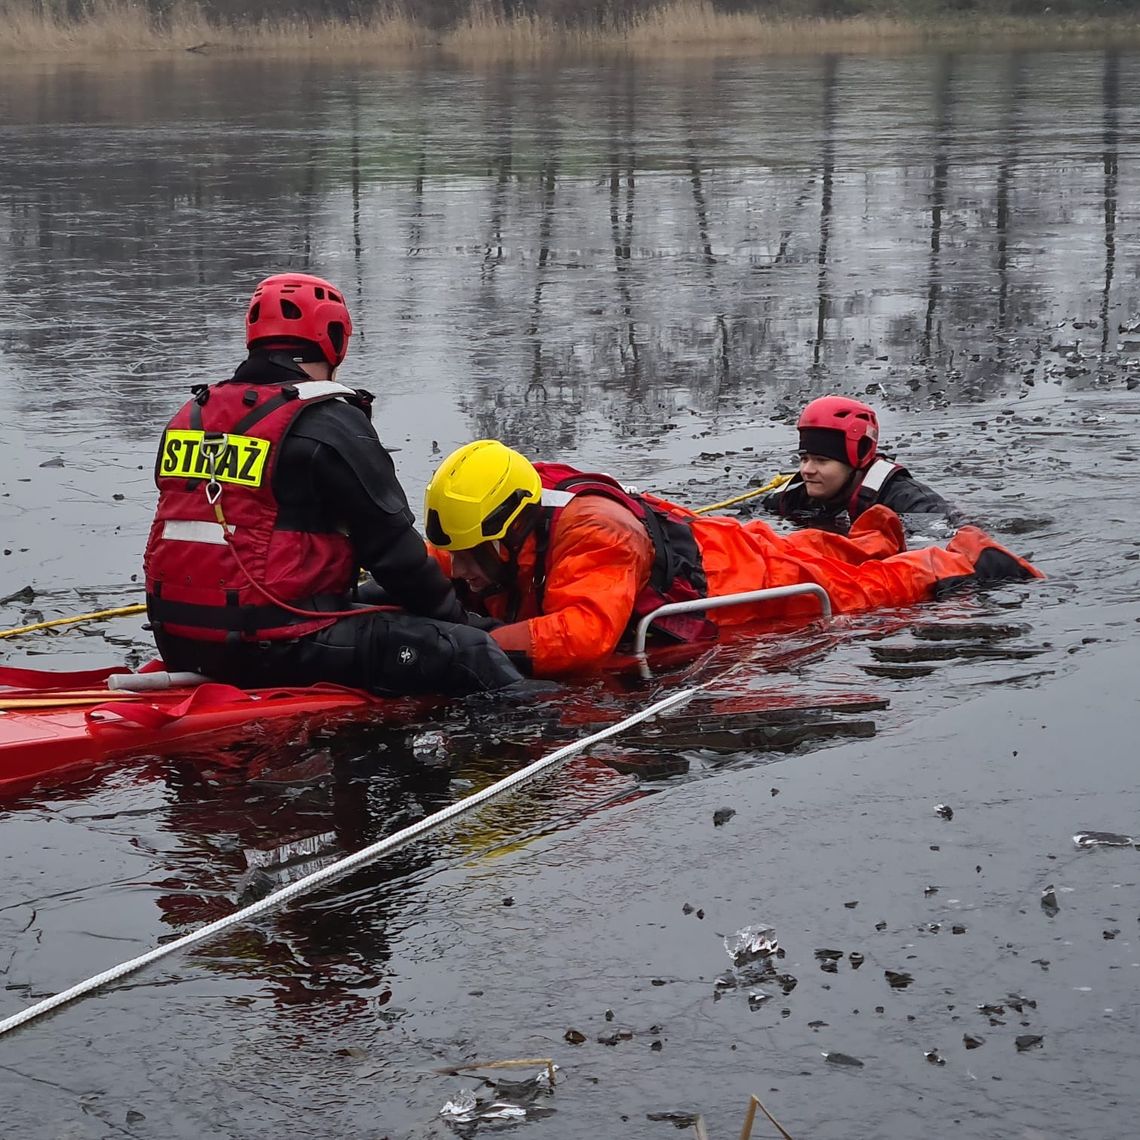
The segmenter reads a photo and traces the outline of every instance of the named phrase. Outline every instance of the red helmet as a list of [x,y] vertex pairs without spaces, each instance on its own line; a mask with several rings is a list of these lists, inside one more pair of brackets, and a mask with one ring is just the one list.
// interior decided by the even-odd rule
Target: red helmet
[[[872,408],[854,399],[838,396],[827,396],[812,401],[804,408],[797,425],[801,435],[801,449],[815,454],[830,455],[835,458],[843,455],[850,466],[857,469],[869,467],[876,457],[879,428],[876,414]],[[834,437],[824,437],[823,443],[815,433],[821,431],[839,433],[842,441],[833,441],[839,445],[830,451],[827,445]]]
[[285,273],[266,277],[254,290],[246,316],[246,346],[272,347],[272,341],[289,342],[306,341],[316,345],[330,366],[335,367],[344,359],[352,331],[352,322],[340,290],[322,278],[302,273]]

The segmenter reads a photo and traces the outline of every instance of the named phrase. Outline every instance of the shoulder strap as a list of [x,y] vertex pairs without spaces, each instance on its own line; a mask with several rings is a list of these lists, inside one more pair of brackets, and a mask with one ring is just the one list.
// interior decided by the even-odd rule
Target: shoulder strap
[[897,473],[906,471],[902,466],[889,459],[880,457],[873,462],[855,488],[849,500],[848,511],[849,518],[853,521],[866,509],[878,502],[880,493],[887,482]]
[[556,508],[561,508],[566,506],[574,498],[575,492],[549,488],[543,488],[541,495],[541,505],[545,507]]
[[307,400],[331,396],[354,397],[358,396],[358,390],[349,387],[333,380],[307,380],[290,386],[296,391],[296,398]]
[[885,458],[877,458],[868,470],[861,483],[861,488],[876,494],[881,490],[888,479],[896,473],[903,470],[902,466],[892,460]]

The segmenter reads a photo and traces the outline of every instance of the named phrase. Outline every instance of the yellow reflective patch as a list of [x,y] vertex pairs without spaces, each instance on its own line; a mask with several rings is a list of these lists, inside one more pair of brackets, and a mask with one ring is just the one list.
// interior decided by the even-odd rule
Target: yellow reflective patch
[[[226,448],[217,461],[214,474],[218,482],[254,487],[261,486],[266,461],[271,445],[270,440],[242,435],[228,434]],[[204,431],[167,429],[164,436],[158,471],[160,477],[209,479],[211,474],[207,456],[203,453],[202,444],[205,435]]]

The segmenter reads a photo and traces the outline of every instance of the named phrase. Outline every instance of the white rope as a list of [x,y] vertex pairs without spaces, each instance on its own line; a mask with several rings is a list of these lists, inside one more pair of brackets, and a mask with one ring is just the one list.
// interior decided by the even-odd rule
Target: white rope
[[453,804],[338,861],[296,881],[229,915],[107,970],[0,1021],[0,1036],[57,1008],[138,970],[176,951],[210,939],[216,934],[275,908],[329,881],[398,849],[468,812],[534,778],[574,754],[688,700],[705,686],[699,685],[670,695],[630,716],[591,735],[563,746],[482,790]]

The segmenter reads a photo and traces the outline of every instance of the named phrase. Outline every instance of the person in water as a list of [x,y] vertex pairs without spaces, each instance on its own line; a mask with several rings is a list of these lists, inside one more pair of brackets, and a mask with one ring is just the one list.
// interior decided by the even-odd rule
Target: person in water
[[[899,516],[881,504],[861,512],[847,537],[810,528],[781,536],[763,521],[701,515],[651,494],[626,488],[609,475],[589,473],[561,464],[534,462],[496,440],[477,440],[454,451],[436,469],[425,493],[425,535],[469,608],[489,616],[492,636],[526,673],[543,678],[597,667],[627,640],[641,617],[664,603],[802,583],[815,583],[827,590],[836,613],[917,603],[964,584],[1042,576],[976,527],[963,527],[946,546],[907,551]],[[800,596],[664,618],[649,626],[654,637],[688,642],[716,638],[718,628],[762,620],[809,617],[818,611],[817,601]]]
[[799,419],[799,471],[780,488],[760,498],[763,509],[801,526],[814,526],[841,530],[874,505],[883,505],[917,524],[919,516],[936,516],[955,526],[963,519],[959,511],[934,490],[914,478],[906,468],[878,451],[879,425],[875,410],[862,402],[843,396],[826,396],[808,403]]
[[[331,682],[380,693],[466,693],[501,689],[524,681],[501,649],[481,629],[470,626],[451,584],[425,548],[392,462],[371,423],[371,395],[336,380],[353,328],[341,290],[320,277],[286,272],[266,278],[255,288],[245,316],[247,356],[230,379],[197,387],[163,432],[154,469],[159,501],[144,555],[147,610],[157,647],[168,669],[196,671],[243,687]],[[386,596],[384,606],[360,604],[356,590],[361,567],[367,569]]]

